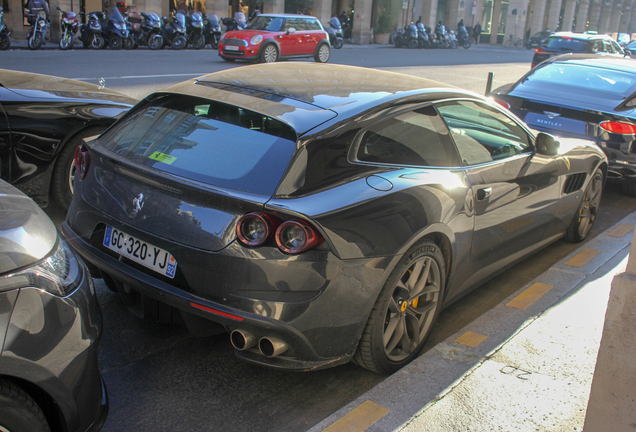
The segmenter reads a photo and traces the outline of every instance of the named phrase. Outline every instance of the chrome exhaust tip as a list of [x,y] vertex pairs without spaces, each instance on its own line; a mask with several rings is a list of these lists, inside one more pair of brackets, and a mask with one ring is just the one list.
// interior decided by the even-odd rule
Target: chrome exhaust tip
[[288,347],[287,343],[281,340],[274,338],[263,337],[259,341],[259,350],[264,356],[268,358],[272,358],[277,356],[287,351]]
[[250,333],[246,331],[242,330],[233,330],[230,335],[231,342],[234,348],[240,351],[248,349],[252,347],[256,344],[256,338]]

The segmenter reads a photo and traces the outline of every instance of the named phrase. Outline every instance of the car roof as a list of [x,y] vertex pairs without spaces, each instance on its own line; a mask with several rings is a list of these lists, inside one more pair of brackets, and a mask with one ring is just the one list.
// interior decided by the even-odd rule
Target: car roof
[[422,100],[437,98],[440,92],[464,95],[476,95],[453,86],[424,78],[367,68],[349,66],[292,62],[247,66],[221,71],[187,81],[169,88],[163,92],[181,93],[224,102],[277,118],[291,125],[299,135],[337,116],[348,117],[379,105],[401,99],[418,98]]
[[636,59],[607,56],[596,54],[565,54],[557,57],[554,57],[546,62],[546,64],[555,63],[564,63],[575,64],[583,66],[594,67],[609,69],[630,73],[636,73]]
[[550,38],[561,37],[568,37],[573,39],[584,40],[590,40],[603,39],[614,40],[610,36],[601,34],[574,33],[572,32],[558,32],[551,35],[550,34]]
[[294,18],[303,18],[318,19],[315,17],[310,15],[296,14],[282,14],[266,13],[262,13],[258,15],[260,16],[269,17],[273,17]]

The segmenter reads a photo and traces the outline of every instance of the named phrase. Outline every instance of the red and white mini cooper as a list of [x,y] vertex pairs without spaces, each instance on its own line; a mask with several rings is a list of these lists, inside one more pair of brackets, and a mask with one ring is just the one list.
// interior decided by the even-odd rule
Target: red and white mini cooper
[[285,14],[262,14],[255,18],[244,30],[227,32],[219,44],[219,55],[226,61],[230,62],[239,59],[270,63],[283,59],[313,57],[316,62],[326,63],[330,56],[330,47],[328,35],[317,18],[312,16]]

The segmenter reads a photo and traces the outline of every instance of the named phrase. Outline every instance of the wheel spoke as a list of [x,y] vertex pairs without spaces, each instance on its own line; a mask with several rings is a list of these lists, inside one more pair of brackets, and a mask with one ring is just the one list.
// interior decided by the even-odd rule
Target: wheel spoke
[[421,340],[422,323],[420,321],[417,317],[411,314],[406,314],[406,320],[410,324],[406,327],[411,329],[410,333],[410,337],[407,344],[403,343],[403,347],[406,351],[406,346],[409,346],[409,354],[418,345]]
[[400,312],[400,308],[397,304],[394,297],[393,297],[389,300],[389,304],[388,311],[393,314],[397,314]]
[[[386,332],[384,336],[385,344],[385,351],[388,355],[393,351],[401,340],[405,332],[405,325],[404,318],[398,315],[394,318],[390,319],[396,321],[394,331],[390,333]],[[391,325],[392,323],[388,323]]]
[[409,291],[413,291],[414,288],[417,282],[420,278],[420,275],[424,266],[423,259],[414,264],[414,266],[410,269],[411,273],[409,278],[406,283],[406,286]]
[[414,298],[418,296],[422,291],[426,285],[428,281],[431,267],[431,260],[427,259],[423,270],[419,278],[410,294],[410,298]]

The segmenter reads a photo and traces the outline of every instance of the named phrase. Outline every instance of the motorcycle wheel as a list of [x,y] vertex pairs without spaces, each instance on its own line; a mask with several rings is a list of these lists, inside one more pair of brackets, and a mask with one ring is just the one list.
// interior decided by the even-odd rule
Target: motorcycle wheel
[[122,47],[126,50],[130,50],[134,48],[134,41],[130,38],[125,38],[122,43]]
[[43,42],[42,38],[42,34],[38,32],[34,35],[28,39],[28,46],[31,50],[35,50],[39,49],[42,45]]
[[101,35],[93,34],[89,47],[93,49],[100,49],[104,48],[105,44],[105,42],[102,36]]
[[74,39],[72,34],[68,33],[64,35],[63,36],[59,42],[59,46],[61,50],[67,50],[72,48],[73,46],[73,41]]
[[118,36],[111,36],[109,40],[109,45],[112,50],[117,50],[121,49],[123,44],[122,39]]
[[159,35],[152,35],[148,40],[148,47],[152,50],[156,50],[161,49],[164,45],[164,40],[163,36]]
[[205,47],[205,37],[201,34],[197,34],[193,36],[192,45],[193,49],[199,50]]
[[172,40],[171,44],[173,49],[177,50],[181,50],[182,49],[186,46],[187,42],[185,38],[181,36],[177,36]]
[[464,40],[463,44],[462,45],[464,49],[467,49],[471,47],[471,42],[468,40]]
[[336,49],[340,49],[343,47],[344,43],[343,39],[339,37],[334,41],[333,46],[333,48]]
[[11,45],[11,41],[9,36],[5,33],[0,35],[0,50],[5,50],[9,49]]
[[410,39],[407,44],[407,47],[413,49],[418,47],[418,40],[416,39]]
[[212,46],[212,49],[217,50],[218,50],[218,42],[213,42],[211,46]]

